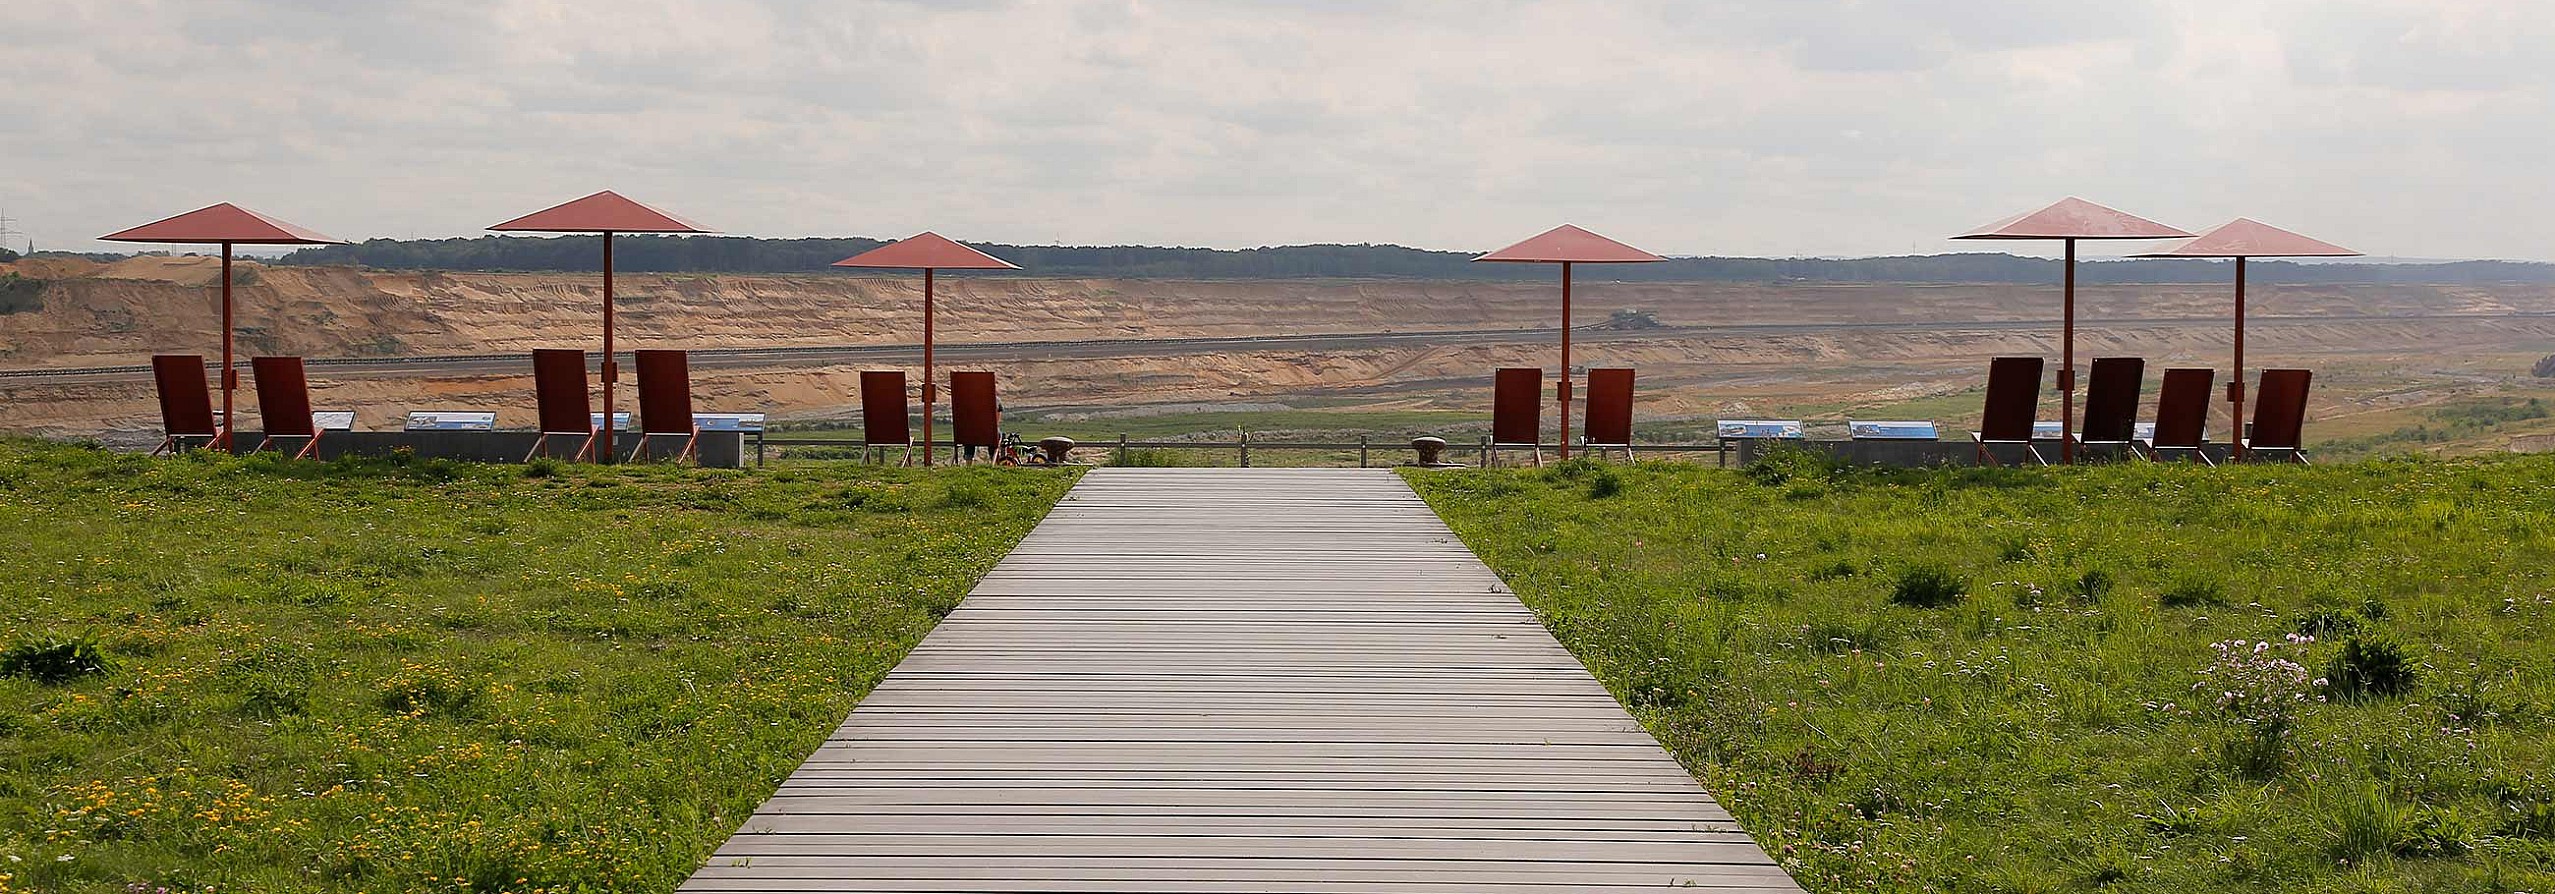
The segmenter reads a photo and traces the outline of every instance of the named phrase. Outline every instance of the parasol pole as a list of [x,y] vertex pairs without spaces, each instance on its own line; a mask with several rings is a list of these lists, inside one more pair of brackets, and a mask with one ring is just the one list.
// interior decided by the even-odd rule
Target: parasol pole
[[614,403],[617,366],[614,357],[614,327],[613,232],[602,231],[603,288],[603,354],[599,375],[602,391],[603,430],[601,434],[602,462],[609,464],[616,460]]
[[2058,385],[2062,395],[2062,415],[2061,446],[2062,464],[2073,464],[2075,456],[2073,433],[2073,402],[2075,379],[2075,367],[2073,361],[2073,342],[2075,315],[2076,240],[2068,237],[2065,241],[2064,314],[2062,348],[2062,365],[2058,375]]
[[1562,261],[1561,266],[1562,303],[1561,308],[1561,363],[1560,378],[1557,385],[1560,410],[1560,434],[1559,459],[1569,460],[1571,447],[1570,438],[1571,368],[1570,358],[1572,261]]
[[922,421],[923,441],[923,463],[927,468],[933,464],[934,437],[933,416],[935,402],[934,355],[934,268],[924,267],[923,271],[925,288],[922,402],[924,406]]
[[2241,462],[2247,453],[2244,441],[2249,435],[2245,428],[2244,412],[2245,394],[2244,351],[2246,272],[2246,257],[2238,256],[2235,260],[2235,300],[2233,346],[2233,377],[2228,386],[2228,396],[2231,406],[2231,423],[2234,439],[2231,449],[2232,457]]
[[232,275],[233,243],[221,242],[222,254],[221,276],[222,342],[222,362],[223,420],[218,442],[225,451],[231,450],[233,441],[232,434],[234,422],[234,393],[237,383],[233,355],[234,324]]

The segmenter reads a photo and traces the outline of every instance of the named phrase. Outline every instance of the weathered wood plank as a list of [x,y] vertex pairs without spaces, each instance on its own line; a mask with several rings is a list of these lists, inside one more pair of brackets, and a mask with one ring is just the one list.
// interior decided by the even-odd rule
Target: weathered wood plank
[[1086,477],[683,887],[700,892],[1104,891],[1557,892],[1690,886],[1745,893],[1800,890],[1398,479],[1384,472],[1273,470],[1099,470]]

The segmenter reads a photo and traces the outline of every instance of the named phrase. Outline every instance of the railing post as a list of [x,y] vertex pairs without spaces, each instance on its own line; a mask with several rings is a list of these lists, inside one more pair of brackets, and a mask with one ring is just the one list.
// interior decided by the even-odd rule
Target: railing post
[[1368,453],[1368,436],[1362,433],[1359,437],[1359,456],[1360,468],[1364,469],[1369,467]]
[[1241,468],[1250,468],[1248,433],[1247,429],[1239,429],[1239,464]]
[[1486,435],[1481,438],[1477,454],[1477,468],[1489,468],[1491,451],[1490,447],[1491,438]]
[[1128,436],[1122,432],[1118,437],[1118,443],[1116,451],[1116,464],[1120,466],[1126,466],[1129,458],[1128,451]]

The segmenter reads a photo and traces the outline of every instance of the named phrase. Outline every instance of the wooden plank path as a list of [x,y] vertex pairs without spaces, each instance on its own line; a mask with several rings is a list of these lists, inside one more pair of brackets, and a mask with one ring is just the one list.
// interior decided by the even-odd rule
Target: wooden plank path
[[1378,470],[1097,469],[1088,475],[681,889],[698,892],[1484,892],[1629,891],[1675,886],[1786,892],[1799,890],[1396,475]]

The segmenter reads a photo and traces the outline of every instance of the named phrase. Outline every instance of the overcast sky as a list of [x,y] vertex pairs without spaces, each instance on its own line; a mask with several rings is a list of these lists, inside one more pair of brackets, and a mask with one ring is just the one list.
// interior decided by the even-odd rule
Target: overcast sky
[[0,208],[43,247],[101,251],[93,236],[225,199],[344,238],[478,235],[486,225],[606,187],[734,234],[902,236],[927,228],[964,240],[1241,246],[1368,241],[1488,250],[1566,221],[1672,255],[1859,255],[2005,248],[1942,237],[2071,194],[2195,230],[2244,214],[2382,256],[2555,258],[2555,15],[2542,0],[2101,0],[1848,0],[1505,2],[642,2],[0,2]]

